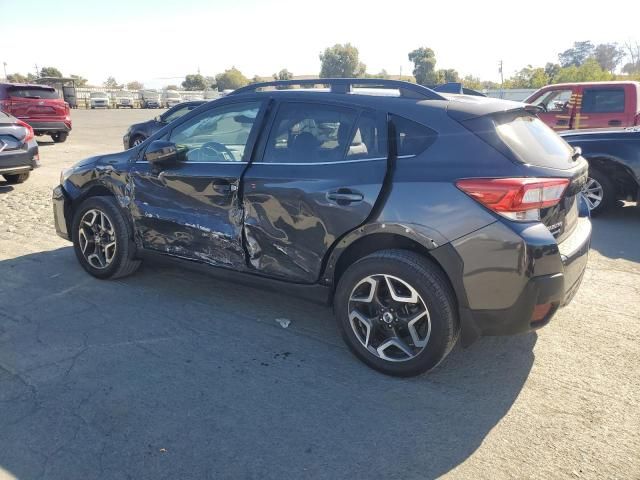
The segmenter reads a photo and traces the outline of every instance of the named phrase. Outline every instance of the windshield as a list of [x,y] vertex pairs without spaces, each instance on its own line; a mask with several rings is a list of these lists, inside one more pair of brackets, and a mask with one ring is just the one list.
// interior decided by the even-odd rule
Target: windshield
[[90,98],[108,98],[107,94],[102,92],[94,92],[90,93]]
[[19,87],[15,88],[9,88],[9,95],[12,97],[30,98],[37,99],[57,99],[59,98],[58,94],[56,90],[52,88],[42,87]]

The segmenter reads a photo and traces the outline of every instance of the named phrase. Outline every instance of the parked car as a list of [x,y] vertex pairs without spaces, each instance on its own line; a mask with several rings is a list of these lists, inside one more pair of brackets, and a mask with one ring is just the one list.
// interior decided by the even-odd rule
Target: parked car
[[[465,346],[481,335],[515,334],[542,327],[576,292],[586,266],[592,228],[587,207],[580,193],[586,181],[588,165],[571,147],[535,116],[537,109],[528,105],[476,96],[442,94],[409,82],[374,79],[315,79],[252,84],[199,108],[160,129],[145,142],[125,152],[89,158],[64,171],[53,195],[56,232],[73,243],[78,261],[88,273],[103,280],[133,274],[143,258],[172,258],[187,265],[200,265],[290,294],[315,295],[332,304],[344,339],[353,352],[368,365],[390,375],[412,376],[435,367],[450,351],[460,335]],[[329,89],[285,89],[294,85],[314,84],[329,84]]]
[[192,102],[184,102],[171,108],[162,114],[148,121],[131,125],[123,137],[123,142],[125,150],[142,143],[149,137],[169,123],[177,119],[206,102],[202,101],[194,101]]
[[120,91],[113,94],[114,102],[116,109],[123,108],[134,108],[135,100],[134,93],[125,91]]
[[30,171],[39,166],[39,160],[38,147],[33,129],[30,125],[23,121],[14,117],[7,113],[0,111],[0,173],[9,184],[17,184],[26,181],[29,177]]
[[526,99],[525,103],[536,105],[542,110],[539,116],[546,124],[556,130],[585,129],[611,127],[623,127],[640,125],[640,82],[628,81],[617,81],[613,82],[591,82],[556,84],[544,87],[534,93]]
[[625,128],[616,128],[572,131],[562,132],[561,136],[570,144],[575,147],[580,147],[582,154],[589,163],[589,177],[583,191],[592,214],[596,215],[608,210],[619,200],[640,201],[640,127],[629,127]]
[[60,99],[57,91],[52,87],[44,85],[14,84],[0,83],[0,110],[5,112],[29,124],[37,136],[44,135],[50,135],[54,142],[58,143],[65,142],[72,128],[72,123],[69,106],[64,100]]
[[162,94],[162,106],[166,108],[170,108],[179,104],[182,102],[182,98],[179,92],[175,90],[165,90]]
[[93,109],[97,108],[101,108],[110,109],[110,98],[108,93],[104,92],[90,92],[90,108]]
[[160,93],[156,90],[152,89],[140,90],[141,108],[161,108],[161,102]]

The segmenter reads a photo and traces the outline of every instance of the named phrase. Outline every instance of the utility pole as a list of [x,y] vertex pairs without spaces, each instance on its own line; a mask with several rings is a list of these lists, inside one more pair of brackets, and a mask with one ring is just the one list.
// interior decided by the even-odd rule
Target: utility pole
[[36,79],[37,78],[41,77],[40,76],[39,69],[37,64],[35,64]]
[[7,71],[6,66],[7,68],[7,62],[5,61],[3,61],[4,75],[5,79],[9,78],[7,76]]
[[402,66],[401,64],[399,71],[399,76],[400,78],[398,79],[402,80]]
[[499,71],[501,78],[501,98],[503,97],[504,93],[504,88],[503,83],[504,85],[503,68],[503,62],[501,59],[499,62]]

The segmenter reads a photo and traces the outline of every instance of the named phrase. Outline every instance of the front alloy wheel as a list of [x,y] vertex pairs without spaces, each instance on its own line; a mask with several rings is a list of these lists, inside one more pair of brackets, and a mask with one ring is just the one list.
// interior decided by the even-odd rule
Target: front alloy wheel
[[78,232],[79,246],[82,254],[88,263],[93,267],[97,269],[105,269],[112,263],[117,251],[117,241],[112,221],[106,213],[97,209],[89,209],[83,216],[80,222]]
[[401,362],[415,358],[427,345],[431,331],[431,322],[429,312],[423,299],[409,283],[392,275],[379,274],[367,276],[354,287],[349,298],[349,321],[354,334],[363,346],[372,354],[386,361]]

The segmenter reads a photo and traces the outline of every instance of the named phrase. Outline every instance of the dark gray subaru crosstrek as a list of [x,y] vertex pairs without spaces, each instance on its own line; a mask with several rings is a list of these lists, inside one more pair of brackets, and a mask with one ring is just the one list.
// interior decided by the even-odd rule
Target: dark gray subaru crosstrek
[[[539,119],[529,105],[467,95],[442,94],[421,86],[397,81],[352,79],[321,79],[257,83],[197,108],[128,151],[89,158],[64,171],[53,195],[57,234],[73,242],[77,258],[86,271],[97,278],[116,278],[133,273],[144,257],[172,257],[193,265],[213,266],[230,278],[251,278],[254,283],[331,300],[345,342],[362,361],[386,374],[410,376],[432,369],[447,355],[460,335],[465,346],[481,335],[517,334],[543,326],[577,292],[587,261],[591,232],[588,208],[580,193],[587,176],[587,162]],[[290,88],[323,83],[323,88]]]

